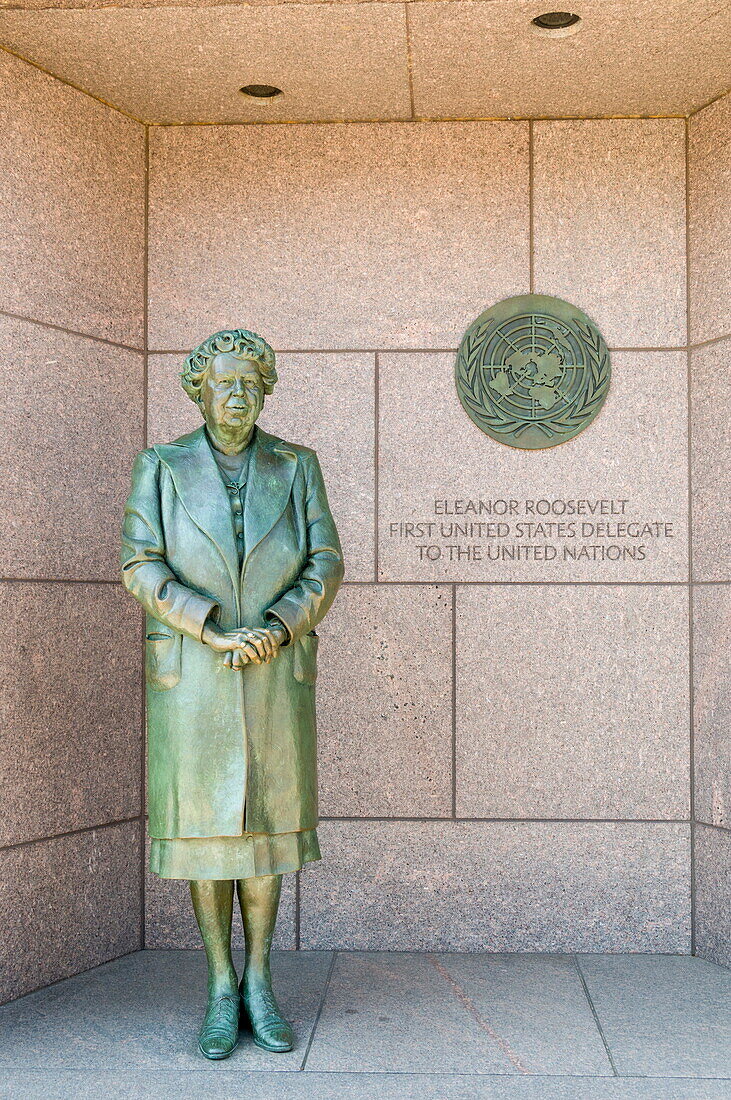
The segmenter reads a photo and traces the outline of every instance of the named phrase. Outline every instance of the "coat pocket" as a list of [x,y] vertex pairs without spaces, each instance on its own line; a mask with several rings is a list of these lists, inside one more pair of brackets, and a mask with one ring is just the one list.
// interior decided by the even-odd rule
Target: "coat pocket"
[[162,691],[167,690],[177,685],[181,678],[182,652],[182,634],[170,632],[167,628],[149,630],[146,635],[146,682],[153,690]]
[[319,636],[312,631],[300,637],[295,643],[293,673],[296,680],[306,684],[314,685],[317,677],[317,656]]

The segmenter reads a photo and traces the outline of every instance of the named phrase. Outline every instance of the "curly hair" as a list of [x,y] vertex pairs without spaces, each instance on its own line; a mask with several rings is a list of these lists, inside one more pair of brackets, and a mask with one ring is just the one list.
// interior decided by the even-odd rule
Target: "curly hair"
[[184,370],[180,374],[183,389],[194,402],[199,403],[201,386],[206,373],[216,355],[223,353],[229,353],[240,359],[249,359],[256,363],[262,379],[265,394],[271,394],[278,377],[275,365],[275,354],[271,346],[260,336],[247,330],[223,330],[212,335],[205,340],[186,357]]

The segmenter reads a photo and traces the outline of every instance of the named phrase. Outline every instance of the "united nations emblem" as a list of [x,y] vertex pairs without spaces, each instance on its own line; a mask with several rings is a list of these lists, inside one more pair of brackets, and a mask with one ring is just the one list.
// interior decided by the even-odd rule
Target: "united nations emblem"
[[507,298],[480,316],[467,330],[460,345],[455,368],[457,392],[465,410],[475,424],[490,437],[509,446],[524,449],[550,448],[573,438],[591,423],[602,407],[609,388],[611,371],[609,353],[599,330],[584,313],[561,299],[536,294]]

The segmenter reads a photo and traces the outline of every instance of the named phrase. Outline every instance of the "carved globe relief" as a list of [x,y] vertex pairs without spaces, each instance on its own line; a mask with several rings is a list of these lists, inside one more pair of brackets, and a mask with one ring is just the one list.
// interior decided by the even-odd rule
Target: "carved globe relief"
[[481,430],[497,441],[520,449],[540,449],[552,447],[574,438],[589,425],[600,412],[609,388],[611,373],[609,352],[598,329],[584,313],[561,299],[540,295],[527,295],[504,299],[477,318],[465,333],[458,352],[455,370],[457,393],[466,412]]

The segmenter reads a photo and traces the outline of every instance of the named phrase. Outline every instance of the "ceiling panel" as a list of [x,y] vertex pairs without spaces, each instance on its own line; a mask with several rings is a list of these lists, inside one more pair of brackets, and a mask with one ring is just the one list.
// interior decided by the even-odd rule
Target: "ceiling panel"
[[[65,9],[96,10],[108,8],[184,8],[199,9],[231,5],[232,0],[0,0],[0,11],[7,10],[61,10]],[[298,0],[302,3],[349,4],[353,2],[366,3],[379,2],[379,0]],[[265,6],[291,4],[294,0],[246,0],[247,4],[258,6]]]
[[[583,18],[578,32],[564,37],[540,36],[531,25],[531,18],[552,6],[547,0],[431,0],[408,3],[279,3],[214,6],[217,0],[190,0],[190,6],[125,6],[129,0],[115,0],[115,7],[93,9],[0,10],[0,44],[142,120],[173,123],[405,119],[410,117],[406,15],[408,9],[415,114],[421,118],[564,117],[686,114],[731,88],[731,0],[577,0],[571,4]],[[267,83],[283,87],[285,95],[270,101],[251,101],[237,91],[245,83]],[[84,4],[88,0],[48,0]]]
[[541,34],[530,24],[533,17],[552,8],[547,0],[465,0],[446,2],[432,1],[409,4],[415,113],[419,117],[553,117],[623,115],[685,114],[731,88],[731,2],[724,0],[580,0],[569,7],[583,18],[578,32],[560,38]]
[[[410,117],[404,5],[400,4],[292,4],[264,7],[168,8],[0,12],[0,44],[142,120],[150,122],[233,122],[400,119]],[[238,92],[242,84],[274,84],[285,93],[271,100],[252,100]]]

